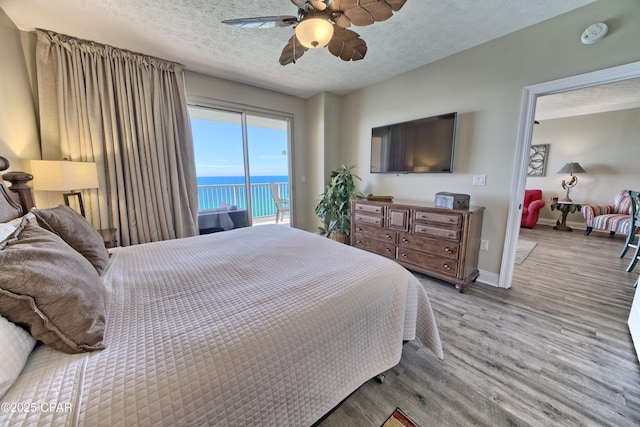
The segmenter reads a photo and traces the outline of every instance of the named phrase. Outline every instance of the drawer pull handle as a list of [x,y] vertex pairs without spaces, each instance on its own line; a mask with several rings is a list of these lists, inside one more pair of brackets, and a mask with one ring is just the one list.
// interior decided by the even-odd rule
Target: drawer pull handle
[[403,243],[408,243],[408,239],[404,238],[402,239]]
[[358,228],[357,230],[358,232],[362,232],[364,230],[362,228]]
[[401,256],[401,257],[406,258],[407,257],[406,253],[402,253]]
[[447,264],[445,264],[443,265],[444,269],[449,270],[452,268]]
[[386,236],[388,240],[392,240],[393,238],[393,236],[389,234],[386,235],[388,236]]
[[359,240],[358,239],[357,244],[362,244],[362,242],[363,241]]
[[390,248],[386,248],[386,252],[389,253],[391,253],[391,249]]
[[450,247],[446,247],[444,250],[446,251],[444,252],[451,253],[452,251],[452,249]]

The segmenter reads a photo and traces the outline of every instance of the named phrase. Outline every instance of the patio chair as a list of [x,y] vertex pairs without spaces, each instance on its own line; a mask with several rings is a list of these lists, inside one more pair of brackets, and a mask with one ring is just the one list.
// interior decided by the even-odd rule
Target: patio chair
[[283,199],[279,196],[277,184],[271,181],[270,186],[271,194],[273,198],[277,209],[275,222],[278,224],[280,220],[284,220],[284,215],[290,212],[289,203],[289,199]]
[[631,216],[630,227],[625,245],[620,255],[622,259],[630,248],[635,249],[632,260],[626,270],[628,272],[632,271],[636,264],[640,256],[640,237],[636,234],[640,226],[640,192],[628,190],[628,195],[631,201]]

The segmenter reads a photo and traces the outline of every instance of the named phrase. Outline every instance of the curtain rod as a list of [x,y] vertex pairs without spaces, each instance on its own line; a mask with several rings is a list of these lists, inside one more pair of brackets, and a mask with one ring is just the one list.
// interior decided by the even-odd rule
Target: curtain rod
[[90,44],[100,48],[109,48],[134,55],[149,58],[171,65],[177,65],[185,69],[186,69],[185,65],[178,62],[168,60],[150,55],[121,48],[115,46],[94,41],[86,39],[83,39],[65,34],[55,32],[55,31],[40,28],[36,28],[36,32],[45,33],[48,35],[54,35],[72,40],[86,44]]

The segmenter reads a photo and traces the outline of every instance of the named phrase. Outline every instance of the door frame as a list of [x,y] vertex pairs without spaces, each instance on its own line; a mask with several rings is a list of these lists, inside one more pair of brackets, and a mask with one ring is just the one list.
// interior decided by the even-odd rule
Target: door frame
[[[242,119],[243,137],[243,150],[247,149],[246,144],[248,143],[245,131],[246,127],[246,114],[284,120],[287,122],[288,177],[289,181],[289,205],[290,209],[289,218],[289,223],[290,227],[296,227],[297,222],[295,214],[296,208],[296,196],[295,179],[294,146],[293,136],[294,130],[293,115],[285,112],[242,104],[206,97],[193,95],[187,96],[187,107],[209,108],[241,114]],[[248,161],[245,161],[245,170],[248,170]],[[252,223],[251,217],[249,218],[250,225]],[[246,185],[251,185],[247,180]],[[245,154],[245,159],[249,158]]]
[[640,78],[640,61],[538,84],[524,87],[523,94],[516,149],[509,209],[508,219],[498,286],[502,288],[510,288],[513,277],[522,205],[526,184],[529,153],[532,138],[537,98],[541,96],[548,95],[636,78]]

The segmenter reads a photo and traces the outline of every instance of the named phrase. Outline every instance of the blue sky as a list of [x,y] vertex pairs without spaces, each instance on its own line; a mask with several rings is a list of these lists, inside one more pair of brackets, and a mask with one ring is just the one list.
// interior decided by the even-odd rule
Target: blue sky
[[[191,124],[193,135],[197,177],[212,176],[244,176],[244,164],[242,150],[242,135],[241,126],[238,124],[191,118]],[[249,161],[251,176],[287,176],[288,170],[287,131],[262,127],[248,126],[247,130],[249,147]]]

